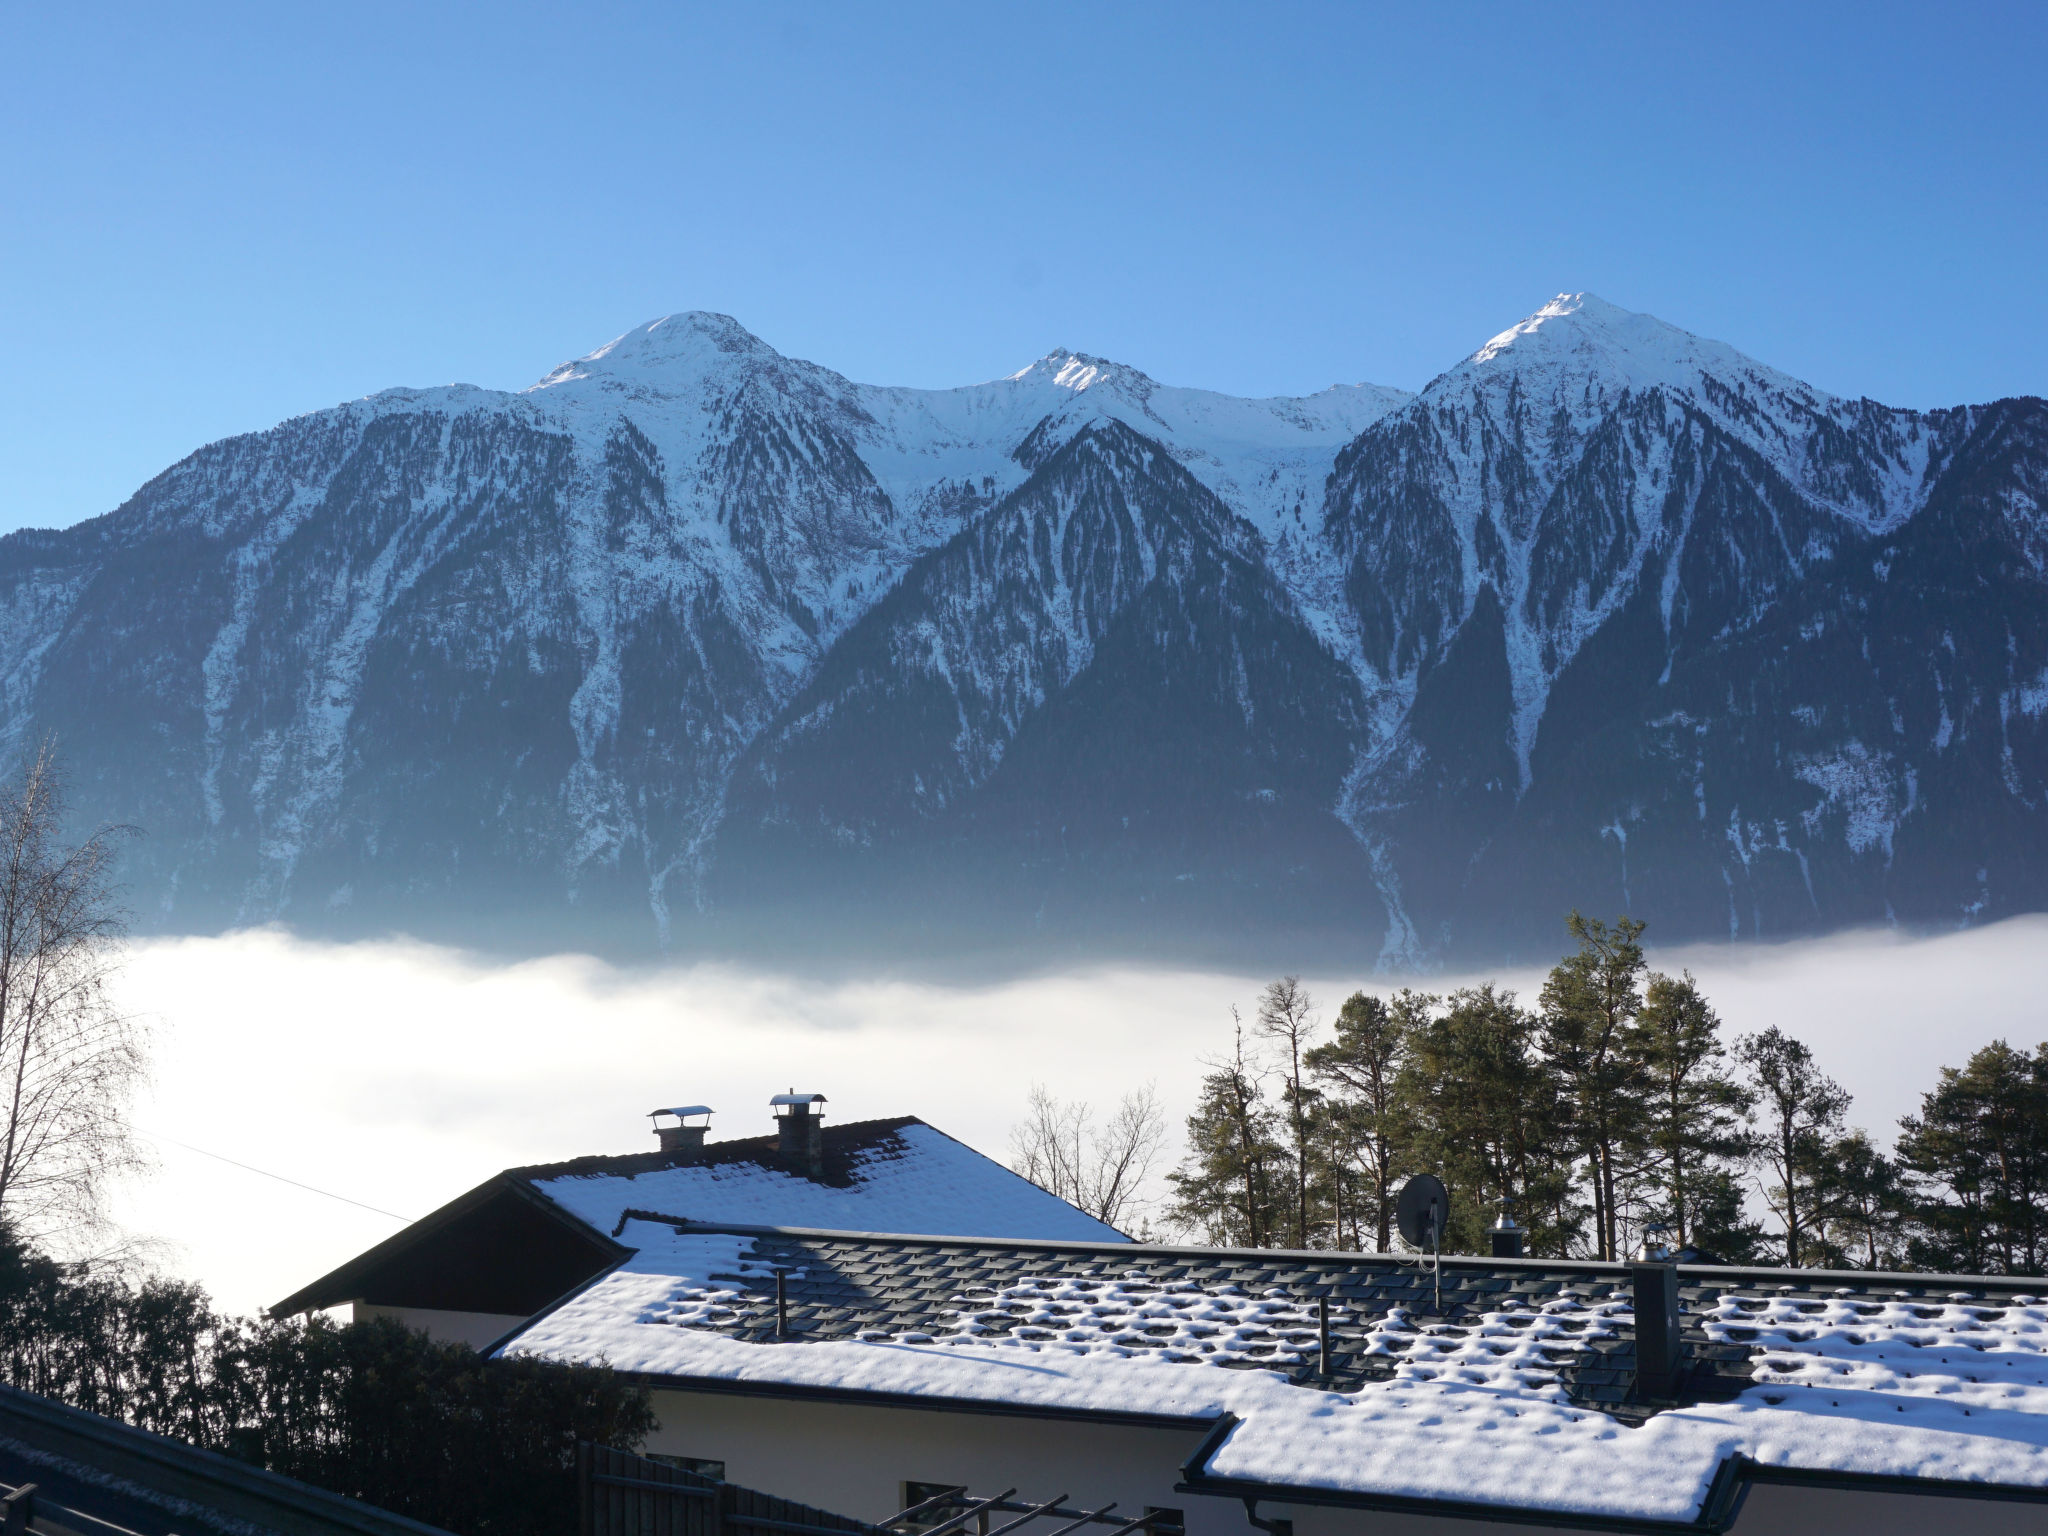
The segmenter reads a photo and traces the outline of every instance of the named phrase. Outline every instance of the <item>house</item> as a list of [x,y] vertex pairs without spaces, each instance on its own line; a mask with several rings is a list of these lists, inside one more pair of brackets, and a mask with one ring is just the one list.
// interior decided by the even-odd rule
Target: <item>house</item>
[[6,1508],[5,1531],[51,1536],[258,1536],[269,1531],[292,1536],[449,1536],[446,1531],[267,1470],[0,1384],[0,1504]]
[[873,1522],[946,1488],[1151,1514],[1193,1536],[1330,1536],[1478,1532],[1508,1526],[1590,1531],[1786,1533],[2019,1533],[2048,1522],[2048,1327],[2041,1280],[1487,1258],[1235,1251],[1103,1242],[912,1236],[707,1222],[636,1209],[618,1230],[618,1263],[526,1324],[500,1352],[612,1364],[650,1386],[661,1427],[645,1449]]
[[908,1234],[1121,1242],[1124,1235],[914,1116],[826,1126],[824,1096],[791,1092],[771,1099],[772,1134],[708,1143],[709,1108],[692,1105],[654,1111],[656,1151],[508,1169],[272,1306],[275,1317],[349,1305],[357,1320],[388,1315],[440,1338],[479,1347],[501,1338],[552,1302],[630,1257],[634,1249],[619,1239],[633,1211],[646,1208],[701,1221],[832,1228]]

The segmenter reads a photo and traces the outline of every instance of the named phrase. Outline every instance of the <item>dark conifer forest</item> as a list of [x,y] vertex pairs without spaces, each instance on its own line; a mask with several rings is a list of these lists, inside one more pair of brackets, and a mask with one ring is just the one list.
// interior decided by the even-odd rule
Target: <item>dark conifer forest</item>
[[1163,1222],[1209,1242],[1257,1247],[1392,1250],[1392,1205],[1405,1178],[1425,1171],[1443,1178],[1453,1197],[1446,1252],[1487,1252],[1486,1230],[1504,1215],[1523,1230],[1530,1255],[1616,1260],[1660,1244],[1691,1262],[2038,1275],[2048,1259],[2048,1042],[2028,1050],[1997,1040],[1939,1074],[1888,1150],[1851,1120],[1851,1098],[1804,1043],[1777,1028],[1731,1037],[1693,976],[1652,972],[1640,943],[1645,924],[1625,916],[1610,923],[1573,913],[1567,927],[1575,948],[1556,963],[1532,1003],[1490,983],[1438,995],[1410,989],[1350,995],[1326,1028],[1296,977],[1271,983],[1227,1058],[1209,1061]]

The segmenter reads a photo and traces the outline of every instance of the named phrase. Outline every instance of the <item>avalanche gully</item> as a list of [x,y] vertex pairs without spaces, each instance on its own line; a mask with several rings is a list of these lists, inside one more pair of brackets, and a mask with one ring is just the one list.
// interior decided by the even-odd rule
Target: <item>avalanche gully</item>
[[633,330],[522,391],[398,389],[200,449],[98,520],[0,539],[0,727],[11,750],[56,737],[80,822],[137,825],[124,872],[142,931],[200,932],[270,919],[334,937],[399,930],[519,954],[569,948],[1009,967],[1113,956],[1280,965],[1511,961],[1553,952],[1566,910],[1634,911],[1663,939],[1780,937],[1870,923],[1947,927],[2048,907],[2048,412],[2035,397],[1921,413],[1831,397],[1715,343],[1584,294],[1560,296],[1413,394],[1366,384],[1260,401],[1162,385],[1127,366],[1059,350],[1006,379],[945,392],[871,387],[778,353],[724,315],[677,313]]

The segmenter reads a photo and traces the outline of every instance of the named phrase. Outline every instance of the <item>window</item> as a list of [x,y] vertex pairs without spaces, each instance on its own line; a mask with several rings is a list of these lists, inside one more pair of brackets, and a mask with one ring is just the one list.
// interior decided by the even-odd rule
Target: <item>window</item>
[[652,1453],[644,1453],[649,1460],[718,1481],[726,1480],[726,1463],[721,1460]]
[[1144,1510],[1150,1524],[1145,1528],[1154,1536],[1185,1536],[1185,1518],[1183,1509],[1148,1505]]

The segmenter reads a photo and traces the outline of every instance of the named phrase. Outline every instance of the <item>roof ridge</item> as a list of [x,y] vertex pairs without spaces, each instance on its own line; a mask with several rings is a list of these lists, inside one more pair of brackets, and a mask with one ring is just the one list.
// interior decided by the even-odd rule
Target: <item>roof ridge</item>
[[[589,1153],[549,1162],[519,1165],[503,1170],[505,1176],[536,1181],[565,1174],[602,1171],[603,1165],[628,1161],[642,1162],[660,1158],[679,1167],[702,1161],[705,1154],[775,1149],[778,1132],[706,1142],[701,1152],[678,1156],[654,1149],[633,1152]],[[856,1135],[873,1135],[925,1124],[918,1116],[908,1115],[823,1125],[821,1129],[827,1143]]]

